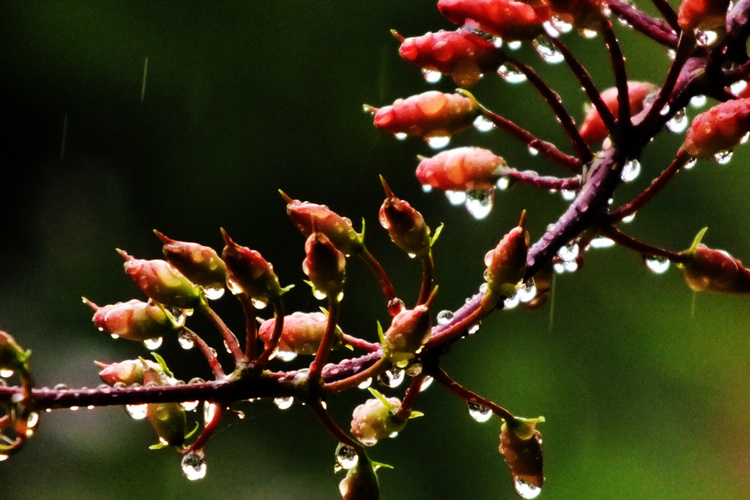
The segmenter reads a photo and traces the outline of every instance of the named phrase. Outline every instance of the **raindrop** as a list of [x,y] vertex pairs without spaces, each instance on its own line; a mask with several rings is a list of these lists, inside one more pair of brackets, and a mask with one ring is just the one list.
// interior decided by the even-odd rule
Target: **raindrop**
[[747,143],[750,138],[750,132],[747,133],[741,137],[740,142],[740,144],[744,144]]
[[493,122],[481,115],[474,120],[473,125],[478,131],[483,132],[488,132],[494,129],[495,125]]
[[368,389],[371,386],[372,382],[372,377],[368,378],[359,384],[358,383],[358,388],[364,390]]
[[446,190],[445,195],[451,205],[457,206],[460,205],[465,204],[467,196],[465,191],[458,191]]
[[576,196],[576,192],[573,190],[568,190],[564,189],[560,191],[562,198],[566,201],[570,201],[574,200]]
[[163,340],[160,336],[157,338],[151,339],[147,339],[143,341],[143,344],[147,349],[152,350],[158,349],[162,344]]
[[732,156],[732,150],[725,151],[719,152],[714,155],[714,161],[720,165],[724,165],[728,164],[731,160]]
[[695,108],[700,108],[706,105],[707,99],[705,95],[695,95],[697,96],[693,96],[690,100],[690,105]]
[[200,402],[197,400],[193,401],[185,401],[180,403],[180,406],[186,411],[194,411],[198,406]]
[[498,37],[493,37],[492,40],[493,45],[497,48],[501,48],[503,46],[503,42],[502,38]]
[[683,169],[688,170],[693,168],[697,162],[697,158],[693,158],[687,162],[683,167]]
[[278,409],[283,410],[289,409],[293,405],[294,401],[294,397],[278,397],[273,400],[274,404]]
[[213,421],[214,418],[218,409],[218,405],[209,401],[205,401],[203,408],[203,414],[204,424],[207,424]]
[[579,34],[584,38],[588,39],[592,39],[597,37],[598,33],[597,31],[588,29],[581,29],[580,31],[579,29]]
[[406,375],[413,377],[420,375],[423,369],[422,365],[419,363],[414,363],[412,364],[406,368]]
[[440,81],[442,77],[442,73],[432,70],[422,69],[422,75],[424,79],[427,83],[434,84]]
[[667,121],[666,126],[669,131],[673,133],[680,133],[684,132],[687,128],[689,124],[689,120],[686,113],[684,108],[677,111],[671,119]]
[[468,334],[470,335],[474,334],[478,332],[481,326],[481,322],[471,326],[468,330]]
[[207,466],[205,457],[202,451],[191,451],[182,458],[181,466],[183,473],[187,479],[192,481],[204,478],[207,471]]
[[607,237],[599,236],[600,237],[593,238],[590,242],[590,246],[595,249],[610,248],[615,245],[615,242],[611,239]]
[[38,412],[31,412],[28,417],[27,420],[27,427],[32,428],[36,427],[38,425],[40,417]]
[[147,414],[147,404],[134,404],[130,405],[126,405],[125,409],[128,415],[132,418],[136,420],[140,420],[146,418]]
[[397,140],[404,140],[407,138],[407,134],[402,132],[401,132],[394,134],[394,135]]
[[533,300],[537,294],[537,290],[533,278],[532,278],[520,284],[516,292],[517,297],[521,303],[527,303]]
[[335,471],[344,470],[348,470],[356,466],[358,462],[358,455],[353,447],[339,443],[336,449],[335,456],[336,462]]
[[494,189],[492,188],[486,190],[473,190],[468,192],[465,204],[465,206],[474,219],[481,220],[487,217],[490,213],[492,209],[494,200]]
[[253,307],[257,310],[261,310],[266,308],[267,306],[267,302],[253,298],[251,298],[251,303]]
[[292,361],[298,357],[296,353],[292,351],[282,350],[277,349],[275,353],[275,357],[279,359],[280,361],[284,362],[288,362]]
[[389,315],[394,316],[398,314],[404,309],[405,305],[402,300],[398,298],[394,298],[389,302],[388,307]]
[[507,310],[513,309],[518,306],[520,302],[519,298],[517,294],[515,294],[511,297],[509,297],[505,299],[504,304],[504,309],[509,309]]
[[629,223],[633,221],[635,217],[635,213],[632,214],[622,218],[621,221],[623,223]]
[[202,286],[201,289],[205,297],[210,300],[218,300],[223,296],[225,292],[225,288],[222,286]]
[[528,149],[528,153],[532,156],[536,156],[539,154],[539,150],[531,146],[529,146]]
[[572,24],[565,21],[558,17],[553,17],[549,22],[552,28],[557,32],[561,34],[566,34],[570,32],[573,28]]
[[469,414],[471,418],[477,422],[482,423],[486,422],[492,417],[492,413],[491,409],[479,404],[469,401],[467,404]]
[[715,44],[719,37],[717,32],[712,30],[696,30],[696,39],[698,46],[709,47]]
[[427,376],[423,379],[423,381],[420,387],[420,392],[424,391],[425,390],[430,387],[433,381],[433,377]]
[[242,289],[238,283],[232,279],[228,277],[227,278],[227,287],[233,295],[239,295],[243,293],[244,293]]
[[639,160],[633,159],[625,163],[622,170],[621,174],[621,178],[623,182],[630,182],[636,179],[639,175],[641,170],[641,166]]
[[186,330],[180,330],[177,337],[178,338],[178,342],[181,347],[186,350],[191,350],[194,346],[194,342],[192,334]]
[[645,264],[654,274],[663,274],[668,270],[670,266],[670,262],[667,258],[651,256],[647,256],[643,258]]
[[577,243],[573,242],[571,244],[563,246],[558,250],[557,255],[563,263],[570,262],[575,262],[580,252],[579,247]]
[[[110,335],[112,339],[116,339],[115,340],[119,338],[119,335],[115,334],[112,334]],[[102,328],[100,328],[100,331],[104,331],[104,329]]]
[[13,370],[9,369],[0,369],[0,377],[5,378],[9,378],[13,376],[14,372]]
[[[731,85],[730,88],[731,93],[735,95],[736,96],[743,92],[747,87],[748,83],[746,80],[739,80]],[[704,105],[705,103],[705,96],[703,96],[704,98]]]
[[430,148],[435,149],[441,149],[445,147],[449,144],[450,140],[450,136],[434,136],[427,138],[427,142]]
[[514,40],[507,43],[507,45],[508,49],[513,50],[517,50],[522,46],[522,42],[518,40]]
[[9,459],[9,455],[5,454],[0,454],[0,462],[5,461]]
[[433,187],[431,185],[427,184],[423,184],[422,187],[422,189],[424,193],[428,193],[432,191]]
[[514,487],[517,494],[522,498],[527,500],[536,498],[541,492],[541,488],[531,484],[516,475],[514,478]]
[[405,377],[405,374],[403,370],[395,367],[393,367],[378,375],[377,379],[380,384],[385,387],[390,388],[395,388],[399,386],[403,381]]
[[532,45],[541,58],[546,62],[552,64],[556,64],[562,62],[564,59],[564,55],[556,49],[554,45],[547,36],[542,35],[536,38],[532,41]]
[[497,189],[501,190],[501,191],[505,190],[509,187],[510,183],[509,179],[506,177],[501,177],[497,180],[496,185]]
[[499,67],[497,71],[500,77],[501,77],[507,82],[513,84],[521,83],[526,81],[526,77],[523,73],[508,65],[504,64]]

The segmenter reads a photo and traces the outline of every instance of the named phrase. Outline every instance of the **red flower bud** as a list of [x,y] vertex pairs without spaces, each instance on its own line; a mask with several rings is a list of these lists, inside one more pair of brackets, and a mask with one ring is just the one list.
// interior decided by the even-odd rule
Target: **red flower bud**
[[432,300],[433,294],[427,303],[419,305],[412,309],[405,309],[394,316],[382,342],[384,356],[391,360],[395,365],[402,367],[407,365],[430,337],[430,330],[431,324],[429,314],[429,306]]
[[338,300],[342,297],[345,272],[346,259],[343,253],[338,250],[324,233],[315,230],[307,239],[305,245],[306,256],[302,265],[304,273],[308,276],[313,287],[313,292],[316,298],[323,299],[327,297]]
[[139,359],[135,360],[126,360],[119,362],[108,364],[97,362],[94,363],[101,369],[99,375],[103,382],[113,387],[117,383],[124,383],[125,385],[144,384],[144,371],[147,369],[152,369],[159,372],[163,372],[162,366],[152,360]]
[[259,308],[265,307],[268,303],[277,300],[286,290],[281,287],[277,276],[274,272],[272,265],[262,257],[260,253],[247,247],[236,244],[222,228],[222,232],[225,242],[225,246],[222,253],[222,257],[227,269],[227,285],[234,295],[244,293],[253,301],[255,306]]
[[435,71],[452,77],[455,83],[462,87],[469,87],[473,85],[479,80],[483,73],[494,72],[501,63],[501,52],[489,41],[473,33],[466,31],[441,31],[434,33],[428,33],[424,35],[405,39],[394,32],[395,36],[402,42],[399,52],[402,58],[411,64],[430,71]]
[[686,133],[686,137],[683,147],[687,153],[695,157],[704,158],[711,157],[718,153],[730,150],[739,144],[742,139],[750,130],[750,97],[741,99],[733,99],[719,104],[695,117]]
[[339,484],[339,489],[343,500],[379,500],[380,496],[378,479],[375,470],[375,464],[366,457],[365,453],[361,453],[356,465],[348,470],[346,476]]
[[395,411],[401,404],[400,400],[394,397],[386,398],[375,391],[376,399],[370,399],[356,407],[353,412],[351,426],[351,432],[364,446],[373,446],[380,440],[391,436],[404,428],[407,421],[395,418]]
[[722,250],[717,250],[709,248],[700,242],[707,228],[703,228],[696,237],[690,249],[679,254],[684,258],[678,265],[683,268],[688,285],[695,291],[710,291],[722,293],[750,293],[750,271],[743,266],[742,262]]
[[365,107],[375,112],[374,123],[378,129],[395,134],[402,134],[421,137],[428,139],[432,137],[448,137],[471,126],[479,111],[478,103],[473,99],[460,94],[447,94],[436,91],[429,91],[424,93],[397,100],[391,105],[378,109]]
[[108,333],[115,337],[136,341],[142,341],[160,338],[177,330],[180,326],[168,312],[160,305],[150,301],[146,302],[135,299],[125,302],[121,302],[100,307],[84,297],[83,301],[95,311],[92,320],[99,329]]
[[412,256],[423,256],[428,254],[431,246],[430,231],[421,214],[411,207],[409,203],[396,197],[381,176],[381,181],[386,193],[386,199],[379,210],[379,219],[383,228],[387,230],[392,241],[402,249]]
[[309,237],[313,232],[313,219],[318,231],[326,235],[339,251],[348,256],[359,251],[363,246],[362,236],[354,230],[350,219],[338,215],[326,206],[292,199],[282,192],[282,195],[287,203],[287,214],[295,225],[305,237]]
[[191,309],[198,305],[201,299],[201,292],[199,287],[191,282],[167,262],[163,260],[151,260],[135,259],[124,251],[118,250],[125,260],[124,269],[133,282],[151,299],[163,305],[184,309]]
[[[146,415],[152,427],[155,431],[162,445],[179,446],[183,444],[185,440],[186,421],[185,410],[179,403],[169,402],[171,403],[148,403],[147,408]],[[166,383],[163,374],[152,368],[146,368],[143,373],[144,385],[152,383],[158,385],[162,385]]]
[[517,491],[522,489],[526,490],[530,488],[538,489],[542,487],[544,482],[543,467],[543,456],[541,446],[542,438],[535,425],[544,418],[529,420],[517,418],[510,423],[503,423],[501,431],[499,449],[511,471]]
[[[322,312],[305,313],[301,312],[296,312],[285,316],[278,348],[280,352],[308,355],[315,354],[324,335],[328,321],[328,316]],[[276,320],[272,318],[263,322],[259,328],[259,337],[265,344],[270,341],[275,326]],[[336,331],[340,333],[338,326]]]
[[219,290],[223,292],[226,281],[226,268],[224,263],[213,248],[199,244],[174,240],[155,230],[156,235],[164,242],[163,250],[166,260],[192,282],[206,289],[213,291]]
[[428,185],[436,189],[461,191],[489,189],[494,186],[502,170],[508,166],[505,161],[488,150],[476,147],[462,147],[441,152],[430,158],[421,158],[416,173],[418,179],[422,185]]
[[[584,121],[579,130],[582,137],[586,142],[590,144],[602,142],[609,135],[609,131],[605,125],[598,111],[592,106],[587,110]],[[634,115],[642,111],[647,97],[653,92],[657,90],[656,86],[647,82],[634,82],[628,82],[628,94],[631,112]],[[606,90],[601,93],[602,100],[609,110],[617,117],[619,111],[618,89],[613,87]]]
[[439,0],[438,9],[442,15],[455,24],[461,25],[474,23],[481,30],[492,35],[500,37],[506,40],[530,40],[543,33],[542,23],[547,19],[540,18],[532,7],[523,2],[511,0]]
[[504,236],[496,247],[485,255],[487,290],[482,302],[484,309],[493,308],[499,301],[501,297],[510,297],[514,295],[518,284],[523,277],[526,269],[526,262],[529,240],[529,235],[525,228],[525,212],[521,218],[519,225]]
[[[548,6],[550,10],[551,17],[555,17],[574,26],[576,29],[597,31],[600,27],[602,22],[605,18],[604,13],[604,9],[606,5],[604,0],[548,0]],[[541,15],[538,8],[536,14]]]
[[726,22],[726,16],[730,0],[683,0],[680,6],[678,14],[678,24],[684,30],[692,30],[696,29],[709,30],[720,28],[724,30]]
[[4,331],[0,330],[0,369],[17,371],[15,370],[28,371],[27,361],[31,354],[31,350],[24,350],[10,334]]

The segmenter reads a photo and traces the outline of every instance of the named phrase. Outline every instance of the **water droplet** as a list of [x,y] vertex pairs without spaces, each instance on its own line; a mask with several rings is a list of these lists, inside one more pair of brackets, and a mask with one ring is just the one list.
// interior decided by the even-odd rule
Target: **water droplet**
[[453,320],[454,314],[451,310],[441,310],[437,315],[436,320],[437,324],[442,325],[450,323]]
[[563,246],[558,250],[557,255],[563,263],[568,262],[575,262],[580,252],[579,245],[575,242]]
[[[690,105],[695,108],[700,108],[706,105],[707,99],[705,95],[695,95],[697,96],[693,96],[690,100]],[[742,81],[744,82],[746,86],[746,82]]]
[[441,149],[447,146],[450,142],[450,136],[434,136],[427,139],[427,142],[430,148],[435,149]]
[[438,83],[442,77],[442,73],[432,70],[422,69],[422,75],[426,82],[432,84]]
[[495,125],[493,122],[481,115],[474,120],[473,125],[478,131],[483,132],[488,132],[494,129]]
[[526,77],[523,73],[508,65],[504,64],[498,68],[497,72],[499,76],[503,78],[507,82],[513,84],[521,83],[526,81]]
[[597,37],[598,33],[597,31],[589,29],[580,29],[582,30],[578,30],[579,34],[584,38],[588,39],[592,39]]
[[683,169],[688,170],[693,168],[697,162],[697,158],[693,158],[687,162],[683,167]]
[[479,404],[472,402],[467,402],[468,411],[471,418],[477,422],[482,423],[486,422],[492,417],[492,413],[491,409]]
[[404,309],[405,305],[402,300],[398,298],[394,298],[389,302],[388,307],[389,315],[394,316],[398,314]]
[[623,223],[629,223],[633,221],[635,217],[635,213],[622,218],[621,221]]
[[9,455],[5,454],[0,454],[0,462],[1,462],[5,461],[9,459]]
[[[730,85],[730,92],[736,96],[743,92],[747,87],[748,83],[746,80],[740,80]],[[705,96],[701,96],[704,97],[704,105],[705,103]]]
[[470,335],[474,334],[478,332],[481,326],[481,322],[479,322],[475,324],[468,329],[468,334]]
[[146,418],[147,414],[147,404],[134,404],[130,405],[126,405],[125,408],[126,411],[130,417],[136,420],[140,420]]
[[501,177],[497,180],[496,185],[497,189],[502,191],[507,189],[508,188],[510,184],[510,180],[506,177]]
[[514,487],[517,494],[522,498],[527,500],[536,498],[541,492],[541,488],[533,485],[529,483],[517,476],[514,476]]
[[267,302],[259,299],[251,298],[251,302],[253,306],[256,310],[261,310],[266,308],[267,306]]
[[501,48],[503,46],[503,42],[502,38],[498,37],[493,37],[492,40],[493,45],[497,48]]
[[187,479],[192,481],[201,479],[205,477],[207,470],[207,466],[205,457],[202,451],[191,451],[182,458],[181,466],[183,473]]
[[522,46],[522,42],[518,40],[514,40],[514,41],[507,42],[507,45],[508,49],[513,50],[517,50]]
[[712,30],[695,30],[697,45],[705,47],[709,47],[715,44],[719,37],[717,32]]
[[549,22],[553,30],[561,34],[566,34],[572,31],[573,27],[572,24],[565,21],[557,16],[553,16]]
[[639,160],[633,159],[625,163],[622,170],[621,174],[621,178],[623,182],[630,182],[636,179],[639,175],[641,170],[641,166]]
[[192,334],[186,330],[180,330],[177,336],[179,345],[185,350],[189,350],[194,347],[194,343]]
[[667,258],[651,256],[647,256],[643,258],[645,264],[654,274],[663,274],[668,270],[670,266],[670,262]]
[[407,138],[407,134],[402,132],[401,132],[394,134],[394,136],[397,140],[404,140]]
[[423,184],[422,187],[422,189],[424,193],[428,193],[432,191],[433,187],[431,185],[427,184]]
[[509,297],[504,300],[504,309],[509,309],[507,310],[513,309],[518,306],[520,302],[519,298],[517,294],[515,294],[511,297]]
[[297,358],[297,354],[293,351],[281,350],[277,349],[275,353],[275,357],[279,359],[280,361],[284,362],[288,362],[292,361]]
[[593,238],[590,242],[590,246],[595,249],[610,248],[615,245],[615,242],[611,239],[607,237],[600,236],[600,237]]
[[571,201],[575,199],[576,197],[576,192],[573,190],[568,190],[564,189],[560,191],[562,198],[566,201]]
[[203,415],[204,425],[208,424],[208,423],[212,422],[219,408],[217,404],[205,400],[203,407]]
[[152,350],[158,349],[162,344],[163,340],[160,336],[158,338],[143,340],[143,344],[147,349]]
[[377,379],[380,384],[385,387],[390,388],[396,388],[402,383],[405,378],[405,374],[403,370],[395,367],[393,367],[378,375]]
[[371,386],[372,382],[372,378],[368,378],[362,382],[357,386],[359,389],[365,390],[369,388]]
[[212,286],[210,287],[206,286],[202,286],[201,289],[205,297],[210,300],[218,300],[223,296],[225,292],[225,288],[222,286]]
[[533,278],[520,284],[517,289],[516,294],[517,297],[521,303],[527,303],[533,300],[537,294],[537,290]]
[[0,377],[5,378],[9,378],[13,376],[14,372],[13,370],[9,369],[0,369]]
[[289,409],[293,405],[294,401],[294,397],[278,397],[273,400],[274,404],[278,409],[283,410]]
[[731,161],[733,153],[731,149],[726,151],[718,152],[713,157],[715,162],[721,165],[726,165]]
[[[115,334],[112,334],[110,335],[112,339],[116,339],[115,340],[119,338],[119,335]],[[104,331],[103,328],[100,328],[100,331]]]
[[478,220],[482,220],[488,216],[492,210],[494,199],[494,189],[491,188],[487,190],[473,190],[467,193],[467,196],[465,206],[474,219]]
[[232,294],[235,295],[239,295],[243,293],[244,293],[242,289],[238,283],[232,279],[228,277],[227,278],[227,287]]
[[36,427],[38,425],[40,418],[39,413],[35,412],[32,412],[28,415],[27,420],[27,427],[32,428]]
[[200,401],[196,400],[194,401],[185,401],[180,403],[180,406],[186,411],[194,411],[198,406],[200,402]]
[[554,45],[547,36],[542,35],[534,39],[532,42],[533,47],[540,57],[546,62],[552,64],[556,64],[562,62],[564,58],[563,54],[556,49]]
[[740,144],[744,144],[747,143],[750,138],[750,131],[742,136],[740,140]]
[[680,133],[684,132],[687,128],[689,124],[689,120],[684,108],[677,111],[671,119],[667,121],[666,126],[669,131],[673,133]]
[[539,154],[539,150],[533,147],[529,146],[528,149],[528,153],[532,156],[536,156]]
[[358,455],[356,451],[353,447],[339,443],[336,449],[335,456],[336,462],[335,469],[336,471],[343,470],[348,470],[356,466],[358,462]]
[[426,376],[423,380],[423,381],[420,387],[420,392],[424,391],[425,390],[430,387],[433,382],[433,378],[429,376]]
[[450,204],[456,206],[465,204],[467,196],[465,191],[458,191],[446,190],[445,195],[448,200]]
[[414,377],[420,375],[423,369],[423,366],[419,363],[413,363],[407,367],[405,371],[407,376]]

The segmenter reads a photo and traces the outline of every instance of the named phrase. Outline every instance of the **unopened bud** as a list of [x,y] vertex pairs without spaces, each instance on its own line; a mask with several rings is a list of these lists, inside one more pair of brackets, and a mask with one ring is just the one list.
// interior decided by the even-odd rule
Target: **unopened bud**
[[430,229],[426,224],[422,215],[407,202],[396,197],[390,189],[385,180],[381,176],[381,181],[385,190],[386,198],[379,211],[379,222],[387,230],[392,241],[411,256],[423,256],[428,254],[431,246]]
[[324,233],[315,230],[307,239],[305,245],[306,256],[303,262],[303,270],[309,278],[313,287],[313,291],[317,298],[322,299],[327,297],[333,299],[340,300],[343,290],[345,275],[346,257],[336,247]]
[[205,288],[212,289],[223,289],[226,282],[226,268],[223,262],[214,249],[201,244],[174,240],[155,230],[156,235],[164,242],[163,250],[166,260],[192,282]]
[[244,293],[259,306],[264,306],[278,299],[286,290],[282,288],[272,266],[259,252],[238,244],[233,241],[222,228],[222,233],[226,244],[221,255],[227,269],[227,285],[234,295]]
[[482,31],[509,41],[518,40],[530,40],[543,33],[543,23],[545,19],[540,18],[532,7],[521,1],[509,0],[439,0],[438,5],[439,12],[450,21],[458,25],[463,25],[471,21],[475,22]]
[[31,354],[31,350],[24,350],[10,334],[4,331],[0,330],[0,368],[7,370],[19,370],[26,371],[28,368],[27,361]]
[[[282,352],[306,355],[310,355],[316,353],[326,330],[329,316],[322,312],[305,313],[301,312],[296,312],[285,316],[281,335],[277,349]],[[259,337],[265,344],[269,343],[275,327],[276,319],[272,318],[263,322],[259,328]],[[336,332],[340,334],[341,330],[337,327]]]
[[457,191],[484,190],[492,188],[496,183],[502,172],[507,166],[506,162],[500,157],[486,149],[475,147],[461,147],[441,152],[430,158],[421,158],[416,173],[417,178],[423,186],[430,186],[436,189]]
[[103,382],[113,387],[117,383],[122,383],[128,386],[135,384],[144,384],[144,372],[147,368],[159,372],[163,372],[162,367],[157,363],[150,360],[138,359],[136,360],[126,360],[109,364],[98,362],[94,362],[100,369],[99,375]]
[[503,237],[496,247],[485,255],[485,263],[487,267],[485,274],[487,281],[487,291],[482,300],[482,307],[486,309],[494,308],[499,301],[501,297],[510,297],[514,295],[518,284],[523,277],[526,269],[526,262],[529,240],[529,235],[525,228],[525,211],[518,225]]
[[174,319],[161,305],[150,301],[146,302],[135,299],[125,302],[107,305],[101,307],[84,298],[84,302],[95,311],[92,320],[99,329],[119,338],[136,341],[142,341],[159,338],[173,332],[179,328]]
[[412,309],[405,309],[394,316],[388,329],[383,336],[383,354],[394,364],[401,367],[406,366],[416,355],[430,336],[431,330],[431,324],[429,314],[429,307],[435,295],[434,291],[427,302]]
[[356,465],[348,470],[346,476],[339,484],[339,490],[343,500],[380,500],[380,495],[379,483],[375,469],[375,464],[367,458],[366,454],[360,453]]
[[536,424],[545,420],[541,417],[537,419],[528,419],[516,418],[510,423],[503,423],[500,436],[500,443],[499,450],[510,469],[515,482],[520,480],[534,488],[541,488],[544,482],[543,467],[543,457],[541,445],[542,439],[541,435],[536,428]]
[[744,136],[750,132],[750,97],[740,99],[734,99],[718,104],[707,111],[695,117],[687,131],[683,147],[688,154],[700,158],[709,158],[719,153],[731,150],[741,142]]
[[726,18],[730,0],[683,0],[680,6],[678,14],[678,25],[684,30],[692,30],[696,29],[705,30],[709,30],[724,29],[726,25]]
[[151,299],[166,306],[184,309],[191,309],[197,306],[201,300],[201,290],[167,262],[163,260],[146,260],[134,258],[122,250],[118,250],[125,260],[124,269],[133,282]]
[[[152,427],[155,431],[161,444],[173,446],[179,446],[183,444],[185,440],[186,420],[185,409],[178,403],[171,402],[167,403],[148,403],[147,408],[146,415]],[[144,385],[152,384],[161,385],[166,383],[163,374],[156,370],[151,368],[146,368],[143,373]]]
[[[579,130],[581,137],[589,144],[600,143],[609,136],[609,131],[603,121],[598,111],[594,106],[590,106],[587,111],[585,116],[584,121]],[[648,82],[632,81],[628,83],[628,97],[631,114],[635,115],[643,110],[648,96],[657,90],[656,86]],[[618,89],[614,87],[601,91],[601,97],[604,103],[614,116],[618,116],[619,110]]]
[[[547,2],[540,1],[536,3],[543,5],[546,3],[549,10],[549,15],[562,22],[570,24],[578,30],[584,30],[599,31],[602,22],[605,18],[605,10],[606,4],[605,0],[547,0]],[[539,16],[545,7],[534,8]]]
[[699,233],[690,249],[681,254],[687,259],[680,264],[684,271],[686,280],[691,289],[698,291],[709,291],[721,293],[739,294],[750,293],[750,270],[744,267],[741,261],[733,257],[725,251],[710,248],[699,242],[705,232],[705,229]]
[[382,439],[390,437],[404,428],[406,421],[395,417],[395,412],[401,404],[400,400],[394,397],[386,398],[376,391],[370,390],[377,397],[368,400],[364,403],[357,406],[353,412],[351,426],[351,432],[364,446],[372,446]]

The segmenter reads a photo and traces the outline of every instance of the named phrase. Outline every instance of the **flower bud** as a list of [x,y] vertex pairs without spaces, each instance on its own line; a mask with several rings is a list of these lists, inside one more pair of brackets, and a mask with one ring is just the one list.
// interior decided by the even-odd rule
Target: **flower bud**
[[403,134],[420,137],[427,139],[434,137],[450,137],[460,131],[470,127],[479,113],[478,103],[472,98],[459,94],[447,94],[436,91],[429,91],[424,93],[397,100],[392,104],[378,109],[367,107],[365,108],[375,112],[374,123],[378,129],[395,134]]
[[260,253],[247,247],[236,244],[222,228],[222,232],[225,242],[225,246],[222,253],[222,257],[227,269],[227,285],[234,295],[243,293],[253,300],[257,307],[264,307],[270,302],[277,300],[286,290],[281,287],[277,276],[274,272],[272,265],[262,257]]
[[213,248],[199,244],[174,240],[155,230],[156,235],[164,242],[163,250],[166,260],[192,282],[206,289],[223,289],[226,282],[226,268],[224,263]]
[[540,18],[532,7],[520,1],[510,0],[439,0],[438,9],[445,18],[457,25],[476,24],[482,31],[509,41],[518,40],[530,40],[543,33],[543,23],[546,19]]
[[690,288],[696,291],[707,291],[736,294],[750,293],[750,271],[743,266],[741,261],[733,257],[725,251],[710,248],[699,242],[707,229],[703,229],[697,236],[691,248],[681,254],[686,260],[679,264],[685,274],[685,278]]
[[121,250],[117,250],[125,260],[124,267],[125,271],[134,283],[151,299],[166,306],[184,309],[191,309],[197,306],[201,299],[201,292],[199,287],[191,282],[167,262],[163,260],[150,260],[136,259]]
[[[146,415],[151,425],[159,438],[160,444],[174,446],[179,446],[183,444],[185,440],[186,421],[185,410],[179,403],[172,402],[168,403],[148,403],[147,408]],[[166,383],[162,373],[152,368],[146,368],[143,373],[143,379],[144,385],[150,384],[163,385]]]
[[145,302],[135,299],[125,302],[120,302],[100,307],[84,297],[83,301],[95,311],[92,320],[99,330],[104,331],[115,337],[136,341],[142,341],[160,338],[177,330],[180,326],[176,324],[172,316],[161,305],[151,301]]
[[396,397],[386,398],[381,394],[374,391],[375,399],[369,399],[354,409],[351,425],[351,432],[364,446],[373,446],[380,440],[391,436],[404,428],[407,421],[395,418],[395,412],[402,402]]
[[356,465],[348,470],[346,476],[339,484],[339,490],[343,500],[379,500],[380,496],[379,485],[374,463],[368,459],[364,453],[361,453]]
[[[301,312],[296,312],[285,316],[281,335],[277,349],[282,352],[306,355],[315,354],[325,333],[328,321],[328,316],[322,312],[305,313]],[[259,328],[259,338],[266,344],[270,341],[276,322],[274,317],[263,322]],[[337,327],[336,331],[340,334],[341,330]]]
[[[591,144],[602,142],[609,135],[609,131],[603,121],[598,111],[593,105],[587,109],[584,121],[579,130],[579,132],[586,143]],[[648,82],[628,81],[628,95],[631,114],[635,115],[643,110],[648,96],[657,90],[656,86]],[[614,87],[607,89],[601,93],[601,98],[608,109],[616,116],[619,112],[618,89]]]
[[383,355],[398,366],[406,366],[429,338],[431,325],[429,314],[429,307],[434,293],[427,303],[419,305],[412,309],[404,309],[393,318],[390,326],[384,335],[383,343]]
[[[604,0],[548,0],[548,6],[551,16],[563,22],[569,23],[577,29],[582,30],[587,30],[598,31],[601,26],[601,22],[605,19],[604,10],[606,5]],[[540,10],[536,9],[537,14],[540,15]]]
[[10,334],[4,331],[0,330],[0,368],[13,371],[20,370],[25,372],[29,370],[27,362],[31,354],[31,350],[24,350]]
[[730,0],[683,0],[680,6],[678,14],[678,25],[684,30],[692,30],[696,29],[705,30],[725,29],[727,12],[729,7]]
[[108,364],[97,362],[94,363],[101,369],[99,375],[103,382],[113,387],[117,383],[122,383],[128,386],[135,384],[144,384],[144,370],[151,369],[161,373],[164,372],[160,364],[150,360],[138,359],[136,360],[126,360],[119,362]]
[[510,468],[517,488],[519,488],[519,480],[534,488],[541,488],[544,482],[543,467],[543,457],[541,445],[541,435],[536,428],[536,424],[545,420],[541,417],[537,419],[528,419],[516,418],[510,424],[506,422],[502,425],[499,450]]
[[482,306],[486,309],[491,309],[499,302],[501,297],[510,297],[514,295],[517,286],[523,277],[526,269],[526,262],[529,240],[529,235],[525,228],[525,211],[518,225],[504,236],[496,247],[485,255],[487,290],[482,300]]
[[343,285],[345,278],[346,259],[343,253],[338,250],[324,233],[315,230],[307,239],[305,245],[306,256],[302,265],[304,273],[308,276],[313,287],[313,292],[316,298],[322,299],[328,297],[339,301],[343,293]]
[[379,222],[387,230],[392,241],[411,256],[424,256],[429,253],[431,245],[430,230],[421,214],[417,210],[413,209],[409,203],[396,197],[390,189],[385,180],[381,176],[381,181],[385,190],[386,198],[379,211]]
[[357,252],[363,248],[363,237],[354,230],[350,219],[338,215],[326,206],[292,199],[282,192],[282,195],[287,203],[287,214],[295,225],[305,237],[309,237],[313,232],[313,219],[318,231],[326,235],[333,244],[345,255],[350,255]]
[[452,77],[455,83],[462,87],[469,87],[475,84],[484,73],[494,72],[501,65],[502,54],[491,42],[473,33],[466,31],[445,31],[441,30],[436,33],[428,33],[424,35],[405,39],[393,31],[395,36],[402,42],[399,52],[402,58],[406,61],[425,70],[438,72]]
[[505,161],[488,150],[476,147],[461,147],[441,152],[430,158],[421,158],[416,173],[418,179],[423,186],[430,186],[436,189],[457,191],[484,190],[493,187],[500,176],[500,172],[508,166]]
[[741,99],[733,99],[719,104],[695,117],[687,131],[683,147],[687,153],[695,157],[704,158],[712,157],[718,153],[730,150],[739,144],[744,136],[750,131],[750,97]]

